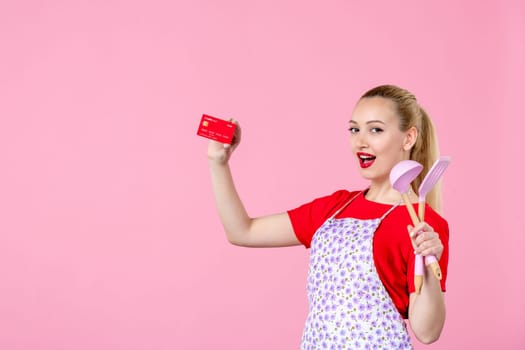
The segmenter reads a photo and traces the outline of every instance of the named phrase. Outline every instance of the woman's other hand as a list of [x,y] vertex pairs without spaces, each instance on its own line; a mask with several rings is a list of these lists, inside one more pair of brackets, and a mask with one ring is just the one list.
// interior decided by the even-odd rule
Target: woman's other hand
[[408,230],[413,242],[415,249],[415,253],[424,256],[433,255],[439,260],[443,252],[444,247],[440,239],[438,234],[434,231],[432,227],[425,222],[421,222],[413,228],[410,224],[408,227]]

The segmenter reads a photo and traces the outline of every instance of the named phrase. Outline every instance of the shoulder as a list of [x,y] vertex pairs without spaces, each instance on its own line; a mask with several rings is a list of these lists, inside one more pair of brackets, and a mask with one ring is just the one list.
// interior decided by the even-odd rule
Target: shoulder
[[302,205],[301,207],[309,207],[315,211],[319,213],[323,213],[323,216],[330,216],[348,201],[353,197],[361,191],[350,191],[343,189],[334,192],[328,195],[323,196],[319,197],[308,203]]

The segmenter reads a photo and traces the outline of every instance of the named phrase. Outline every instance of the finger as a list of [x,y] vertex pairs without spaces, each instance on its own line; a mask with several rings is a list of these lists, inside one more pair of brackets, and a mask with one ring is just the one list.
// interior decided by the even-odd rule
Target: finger
[[241,140],[241,136],[242,132],[240,125],[236,119],[231,118],[228,120],[236,125],[236,126],[232,140],[231,144],[233,147],[233,149],[239,144]]
[[438,233],[433,232],[425,231],[427,232],[422,232],[416,237],[415,241],[417,245],[419,245],[423,242],[428,241],[433,241],[435,240],[439,242],[439,244],[441,243],[437,234]]
[[419,246],[420,245],[425,241],[429,239],[427,232],[420,232],[415,239],[415,243]]
[[412,225],[408,225],[407,228],[409,234],[409,238],[411,242],[412,246],[415,252],[417,246],[415,242],[416,232],[415,233],[414,228]]
[[416,249],[415,253],[424,256],[433,255],[437,258],[439,259],[441,255],[443,250],[442,247],[436,246],[431,246],[427,248],[420,248]]
[[420,242],[418,242],[416,250],[417,253],[421,253],[428,250],[440,252],[442,252],[442,251],[444,247],[440,240],[438,239],[433,238],[431,239],[426,239]]
[[415,243],[414,238],[415,240],[415,234],[414,227],[411,225],[407,225],[407,230],[410,238],[413,244]]
[[425,222],[421,222],[414,226],[413,231],[417,234],[419,234],[424,231],[427,231],[427,228]]
[[433,232],[434,230],[427,222],[423,221],[421,223],[420,221],[421,229],[421,230],[426,231]]
[[416,245],[416,249],[415,250],[416,254],[420,254],[424,251],[430,248],[429,247],[425,242],[421,242]]
[[237,126],[235,131],[234,133],[234,137],[237,143],[239,143],[241,139],[242,134],[242,130],[239,124],[237,122],[236,124]]
[[413,241],[415,239],[419,232],[417,224],[416,227],[412,226],[413,225],[408,225],[407,228],[410,237]]

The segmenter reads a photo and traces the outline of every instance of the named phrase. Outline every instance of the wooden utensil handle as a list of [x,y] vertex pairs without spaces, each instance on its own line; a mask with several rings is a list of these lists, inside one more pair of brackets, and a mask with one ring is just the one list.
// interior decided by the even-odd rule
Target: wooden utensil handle
[[414,226],[416,225],[420,222],[416,213],[411,202],[410,201],[407,194],[403,192],[402,197],[403,199],[406,207],[412,220]]
[[426,265],[429,266],[432,270],[435,277],[439,280],[443,279],[442,278],[442,275],[440,267],[438,262],[436,261],[429,263]]
[[420,221],[424,221],[425,213],[425,201],[419,201],[418,210],[418,216]]
[[[434,275],[438,280],[442,280],[442,273],[438,262],[435,256],[431,255],[430,255],[425,258],[425,264],[429,266],[432,270]],[[420,221],[424,221],[425,211],[425,201],[419,201],[418,210],[418,216]]]

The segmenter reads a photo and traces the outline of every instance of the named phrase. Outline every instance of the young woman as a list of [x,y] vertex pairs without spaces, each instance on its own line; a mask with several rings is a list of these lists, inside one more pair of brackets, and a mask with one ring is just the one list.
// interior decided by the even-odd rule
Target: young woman
[[[309,311],[302,338],[301,349],[411,349],[412,345],[403,319],[407,319],[415,336],[423,343],[432,343],[438,339],[445,321],[444,291],[448,265],[448,224],[437,212],[440,208],[439,188],[435,188],[427,197],[425,220],[415,227],[410,226],[410,218],[398,192],[391,187],[389,176],[392,167],[402,160],[410,159],[420,162],[425,169],[411,186],[417,189],[424,176],[438,156],[437,145],[432,122],[411,93],[397,86],[383,85],[366,92],[356,104],[349,123],[351,151],[359,165],[361,175],[370,182],[368,188],[355,191],[341,190],[286,212],[255,218],[248,215],[236,191],[228,163],[231,155],[241,140],[240,127],[231,146],[211,141],[208,148],[208,157],[217,209],[228,239],[232,244],[253,247],[269,247],[303,245],[310,249],[310,263],[307,284]],[[438,258],[443,276],[441,281],[436,279],[428,267],[425,272],[424,284],[420,294],[415,293],[414,278],[415,253],[425,256],[434,255]],[[417,203],[417,195],[411,190],[409,196],[413,203]]]

